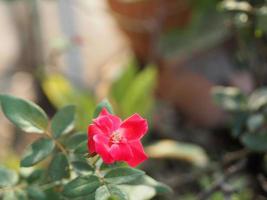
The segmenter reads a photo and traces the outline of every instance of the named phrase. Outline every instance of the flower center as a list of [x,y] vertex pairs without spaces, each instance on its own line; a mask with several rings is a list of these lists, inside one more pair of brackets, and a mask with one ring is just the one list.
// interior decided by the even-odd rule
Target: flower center
[[121,133],[117,131],[114,131],[111,136],[111,143],[119,143],[122,139]]

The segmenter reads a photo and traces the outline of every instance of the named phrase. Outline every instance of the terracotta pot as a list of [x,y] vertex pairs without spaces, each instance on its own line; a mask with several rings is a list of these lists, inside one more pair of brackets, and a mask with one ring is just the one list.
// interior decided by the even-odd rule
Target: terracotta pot
[[207,128],[213,128],[223,123],[224,119],[224,112],[217,106],[214,103],[211,96],[211,90],[215,85],[207,79],[202,75],[189,70],[185,67],[181,67],[177,73],[177,69],[173,69],[165,66],[161,68],[158,78],[158,83],[156,93],[158,98],[162,100],[170,103],[190,122],[196,125]]
[[119,25],[122,30],[126,33],[130,40],[132,47],[136,54],[141,60],[145,60],[155,56],[157,54],[155,46],[161,34],[165,31],[175,28],[179,27],[181,28],[187,25],[191,18],[191,13],[192,11],[190,3],[186,0],[134,0],[130,1],[122,0],[107,0]]

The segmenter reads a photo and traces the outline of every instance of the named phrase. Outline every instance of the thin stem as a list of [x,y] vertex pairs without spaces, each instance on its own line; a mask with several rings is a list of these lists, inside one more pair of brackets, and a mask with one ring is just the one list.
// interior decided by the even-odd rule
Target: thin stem
[[17,185],[13,187],[8,187],[0,188],[0,194],[2,194],[2,193],[14,190],[22,189],[26,187],[28,185],[24,183]]
[[198,200],[204,200],[209,199],[209,198],[213,193],[217,191],[225,189],[224,188],[225,182],[231,178],[235,175],[242,170],[243,170],[246,165],[246,160],[242,160],[233,165],[228,168],[223,177],[214,182],[210,188],[203,192],[198,195]]
[[68,152],[67,151],[62,144],[52,137],[51,133],[48,131],[46,131],[45,134],[46,136],[54,141],[58,149],[67,157],[68,156]]

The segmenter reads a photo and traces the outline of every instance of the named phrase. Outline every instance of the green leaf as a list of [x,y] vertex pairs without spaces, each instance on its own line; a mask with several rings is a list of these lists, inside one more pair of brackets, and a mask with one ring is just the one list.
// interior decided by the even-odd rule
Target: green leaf
[[80,160],[78,161],[73,161],[72,164],[73,168],[77,171],[81,173],[84,172],[92,172],[94,169],[85,161],[87,160]]
[[257,111],[262,108],[266,106],[267,104],[267,88],[263,88],[259,89],[253,92],[249,98],[248,103],[248,107],[253,111]]
[[2,200],[18,200],[18,199],[14,191],[7,191],[9,192],[5,192],[3,196]]
[[209,160],[207,155],[203,148],[194,144],[178,142],[173,140],[161,140],[159,141],[146,147],[146,151],[150,158],[163,159],[167,158],[171,159],[175,159],[189,162],[196,166],[200,167],[204,167],[207,166]]
[[116,184],[121,184],[130,182],[136,179],[145,174],[143,171],[137,169],[126,167],[120,167],[118,168],[111,169],[110,171],[106,172],[108,173],[104,176],[105,180],[109,183]]
[[154,97],[153,95],[155,83],[157,72],[156,68],[152,66],[148,66],[146,69],[138,73],[127,89],[121,97],[121,101],[120,110],[123,117],[127,117],[132,114],[135,113],[139,113],[142,115],[146,115],[151,109],[153,105],[154,101]]
[[124,200],[128,200],[128,198],[127,194],[118,188],[118,187],[110,185],[104,185],[100,187],[96,190],[95,199],[96,200],[106,200],[113,199]]
[[45,138],[41,138],[36,141],[27,148],[26,151],[23,156],[21,162],[21,167],[28,167],[32,166],[46,158],[53,150],[55,146],[54,142],[50,139]]
[[156,190],[157,194],[167,194],[172,193],[172,189],[167,185],[159,182],[149,176],[145,175],[141,177],[132,182],[131,182],[127,184],[134,185],[143,185],[150,186],[154,188]]
[[233,87],[224,87],[218,86],[213,88],[212,93],[213,98],[216,103],[221,106],[226,110],[232,112],[241,111],[246,109],[246,98],[244,94],[238,89]]
[[121,185],[119,186],[121,190],[128,194],[129,198],[129,200],[146,200],[151,199],[156,196],[156,190],[152,187],[144,185],[138,185],[134,186],[130,185]]
[[61,109],[56,113],[51,122],[51,128],[53,136],[56,138],[60,137],[60,136],[70,132],[74,127],[75,113],[75,106],[66,106]]
[[241,139],[242,142],[245,146],[254,151],[266,151],[267,149],[267,135],[266,133],[260,134],[255,134],[247,133],[243,135]]
[[16,190],[16,192],[15,193],[18,200],[28,200],[27,193],[23,190]]
[[0,187],[6,187],[13,186],[17,184],[19,178],[18,177],[17,173],[14,171],[8,169],[1,166],[0,167]]
[[256,10],[255,15],[256,13],[257,21],[257,28],[266,33],[267,31],[267,27],[266,23],[267,17],[267,11],[266,6],[264,6],[261,8]]
[[53,181],[61,180],[61,179],[69,177],[69,164],[66,156],[62,153],[57,153],[59,154],[56,154],[51,162],[50,166],[49,167],[49,175]]
[[135,78],[138,71],[138,66],[137,61],[133,59],[133,60],[130,61],[128,65],[118,78],[118,79],[113,82],[112,85],[110,92],[111,96],[115,101],[117,103],[120,105],[122,102],[122,97],[125,93]]
[[46,170],[42,169],[35,169],[27,178],[27,182],[31,184],[37,182],[37,181],[41,181],[45,178],[46,174]]
[[113,113],[113,109],[111,105],[107,99],[105,99],[101,101],[97,106],[94,113],[94,118],[98,117],[98,116],[104,107],[105,108],[106,108],[108,112],[112,114]]
[[39,187],[35,186],[31,186],[27,188],[27,192],[30,200],[44,200],[46,199],[46,195],[45,194]]
[[88,195],[83,196],[75,198],[71,198],[71,200],[95,200],[95,193],[94,192]]
[[264,120],[264,115],[260,114],[253,114],[255,115],[251,115],[248,119],[247,124],[247,126],[250,132],[253,132],[259,129],[264,124],[265,118]]
[[50,101],[55,107],[60,108],[64,106],[71,105],[76,105],[76,110],[75,128],[78,130],[84,130],[88,127],[88,122],[91,121],[96,104],[94,96],[89,94],[89,92],[80,90],[71,85],[68,79],[58,74],[52,74],[47,76],[43,79],[42,86],[44,92]]
[[247,112],[239,112],[235,114],[234,117],[232,125],[232,136],[236,138],[237,137],[241,135],[246,127],[245,124],[246,126],[247,119],[249,116]]
[[69,137],[66,141],[65,146],[70,149],[74,149],[78,147],[77,146],[81,144],[82,142],[87,141],[87,134],[84,132],[77,132],[79,133],[75,133]]
[[83,154],[88,153],[87,141],[85,141],[83,142],[77,146],[77,147],[74,151],[75,154]]
[[4,193],[3,198],[2,200],[28,200],[28,198],[26,192],[22,190],[18,190],[18,189],[15,191],[9,191]]
[[97,177],[93,175],[88,175],[90,176],[82,176],[78,177],[70,182],[64,186],[63,195],[70,198],[80,197],[82,196],[89,195],[95,191],[100,185],[100,181],[99,181],[98,177]]
[[1,95],[0,97],[2,109],[6,117],[14,124],[19,128],[26,132],[35,133],[43,133],[46,131],[48,124],[48,118],[44,111],[38,106],[35,104],[29,101],[18,98],[8,95]]

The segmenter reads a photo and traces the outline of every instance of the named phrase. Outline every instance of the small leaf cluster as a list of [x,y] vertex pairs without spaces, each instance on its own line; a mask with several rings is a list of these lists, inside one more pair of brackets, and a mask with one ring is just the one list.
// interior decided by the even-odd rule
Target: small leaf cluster
[[[30,145],[26,149],[22,156],[20,164],[20,170],[16,171],[0,166],[0,199],[7,200],[90,200],[101,200],[116,199],[120,200],[135,199],[139,200],[152,198],[158,194],[165,194],[171,191],[169,187],[156,181],[152,178],[148,176],[141,170],[132,168],[123,163],[117,163],[110,165],[106,165],[98,155],[89,155],[87,148],[87,134],[84,132],[79,132],[75,131],[75,123],[76,115],[75,106],[69,105],[60,109],[50,120],[42,108],[32,102],[8,95],[0,95],[1,108],[4,114],[16,127],[27,133],[32,133],[41,136]],[[106,99],[95,108],[94,116],[98,116],[103,107],[112,112],[112,107]]]
[[240,141],[249,149],[254,151],[263,152],[267,151],[267,102],[267,88],[262,88],[255,90],[251,95],[246,95],[236,88],[230,87],[215,87],[213,90],[213,97],[216,103],[218,104],[227,111],[231,113],[233,118],[232,131],[233,137],[240,138]]

